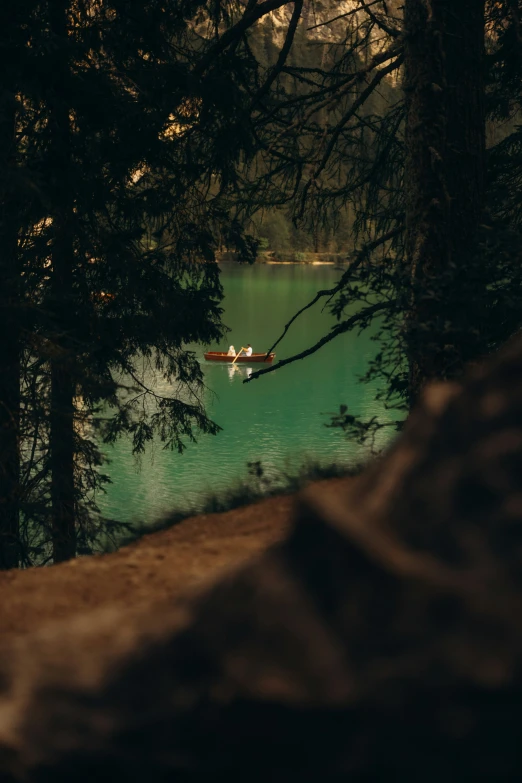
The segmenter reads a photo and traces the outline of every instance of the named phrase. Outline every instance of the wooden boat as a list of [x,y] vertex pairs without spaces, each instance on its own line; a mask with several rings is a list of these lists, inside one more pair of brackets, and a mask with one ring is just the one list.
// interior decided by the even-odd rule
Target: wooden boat
[[276,353],[270,353],[267,358],[266,353],[254,353],[250,356],[247,356],[243,353],[236,358],[236,357],[229,355],[225,352],[206,352],[204,355],[205,360],[212,361],[230,363],[234,363],[235,359],[235,364],[246,363],[272,363]]

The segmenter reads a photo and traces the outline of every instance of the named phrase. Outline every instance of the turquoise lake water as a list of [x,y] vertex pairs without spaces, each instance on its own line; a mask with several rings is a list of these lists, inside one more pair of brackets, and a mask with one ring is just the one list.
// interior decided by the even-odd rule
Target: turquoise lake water
[[[106,450],[110,461],[107,471],[113,482],[105,496],[98,499],[103,513],[124,521],[152,521],[172,510],[196,506],[210,493],[227,489],[247,477],[247,462],[259,460],[269,474],[295,469],[307,459],[326,463],[355,461],[364,456],[360,448],[345,440],[340,431],[326,428],[330,413],[337,412],[341,403],[348,405],[350,412],[369,418],[375,413],[383,415],[382,405],[374,400],[375,388],[358,382],[376,348],[370,333],[342,335],[311,356],[247,384],[242,383],[248,373],[261,365],[228,366],[204,362],[202,346],[197,349],[203,364],[206,387],[204,397],[209,416],[223,428],[217,436],[202,436],[182,454],[163,450],[159,442],[137,461],[132,455],[129,442],[124,440]],[[309,301],[319,289],[331,287],[342,273],[329,266],[279,265],[230,266],[222,266],[224,320],[231,331],[221,345],[210,346],[210,350],[226,350],[231,342],[237,348],[250,342],[256,352],[267,351],[293,313]],[[317,304],[297,321],[276,351],[276,361],[309,347],[327,332],[336,321]],[[159,384],[163,393],[169,389]]]

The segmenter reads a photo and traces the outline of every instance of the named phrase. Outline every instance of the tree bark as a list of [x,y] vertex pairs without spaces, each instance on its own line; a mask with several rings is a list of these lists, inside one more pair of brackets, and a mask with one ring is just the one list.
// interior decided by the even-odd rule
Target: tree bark
[[51,483],[53,553],[53,562],[58,563],[75,557],[76,551],[75,516],[74,453],[74,384],[70,370],[62,362],[53,361],[51,368],[51,386],[50,453],[52,477]]
[[[15,162],[15,120],[14,95],[8,84],[0,84],[0,570],[18,567],[20,554],[19,543],[19,478],[20,368],[19,276],[17,259],[18,225],[19,217],[15,195],[12,191],[13,179],[12,175]],[[5,77],[7,69],[1,68]]]
[[50,452],[53,558],[55,563],[73,558],[76,552],[74,463],[75,459],[74,434],[74,402],[75,388],[74,373],[73,242],[72,224],[74,216],[71,189],[71,138],[69,112],[63,89],[67,82],[68,71],[67,42],[67,0],[54,0],[50,7],[50,25],[60,47],[52,96],[50,101],[53,138],[53,161],[54,165],[53,200],[55,207],[53,216],[54,240],[52,255],[52,301],[54,318],[53,355],[51,362]]
[[463,319],[466,283],[466,269],[476,252],[484,198],[485,125],[484,102],[484,0],[406,0],[404,14],[405,36],[404,86],[407,114],[405,138],[406,152],[405,181],[406,205],[406,287],[411,291],[406,305],[405,332],[410,373],[409,380],[410,397],[413,403],[426,381],[433,378],[451,378],[460,374],[463,364],[473,351],[466,343],[470,331]]

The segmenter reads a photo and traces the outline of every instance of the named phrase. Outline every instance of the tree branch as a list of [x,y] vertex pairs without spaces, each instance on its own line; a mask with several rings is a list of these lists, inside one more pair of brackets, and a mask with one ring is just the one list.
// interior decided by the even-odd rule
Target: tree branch
[[[329,25],[338,20],[346,18],[355,14],[362,9],[359,8],[355,8],[351,10],[330,19],[326,21],[307,27],[308,32],[310,30],[316,29],[320,27]],[[383,0],[373,0],[369,5],[369,7],[377,4]]]
[[247,383],[265,374],[276,371],[282,367],[313,354],[325,345],[341,334],[351,330],[356,325],[372,317],[379,312],[390,309],[396,305],[396,299],[391,301],[378,303],[367,307],[339,324],[331,330],[329,334],[322,338],[311,347],[286,359],[281,360],[274,365],[256,372],[242,382]]
[[388,25],[380,18],[370,10],[371,6],[376,4],[375,2],[369,3],[367,6],[366,0],[359,0],[362,4],[364,10],[367,14],[373,23],[379,27],[380,29],[393,38],[397,39],[401,36],[400,32],[394,28],[393,28]]
[[[358,81],[362,81],[377,65],[399,55],[398,59],[377,74],[363,94],[364,98],[352,106],[353,113],[357,110],[380,82],[384,76],[391,72],[402,64],[402,47],[394,44],[385,52],[380,52],[372,58],[371,62],[353,73],[339,84],[323,88],[312,96],[298,96],[282,103],[263,118],[263,125],[271,120],[275,113],[293,104],[314,99],[321,95],[334,92],[322,103],[312,105],[307,114],[290,123],[281,131],[275,137],[271,142],[267,151],[271,153],[276,143],[293,131],[304,126],[313,115],[324,108],[328,108],[346,94]],[[351,118],[346,115],[333,131],[334,135],[338,130],[337,138],[343,128],[343,124]]]
[[374,240],[366,244],[357,252],[353,261],[348,268],[343,274],[338,282],[333,288],[320,290],[313,299],[296,313],[285,326],[281,335],[265,354],[267,358],[284,338],[291,326],[300,315],[315,304],[320,299],[325,296],[329,296],[329,302],[336,293],[340,291],[370,252],[391,239],[399,235],[403,230],[403,225],[400,225]]
[[298,217],[302,218],[304,211],[306,199],[311,186],[322,172],[327,164],[331,154],[340,135],[345,126],[356,113],[385,77],[401,66],[403,59],[402,51],[395,60],[377,72],[366,88],[360,95],[341,119],[333,132],[319,165],[312,176],[303,188],[303,192],[301,196],[301,208]]
[[294,8],[283,47],[280,52],[276,63],[266,81],[261,87],[252,102],[252,108],[264,97],[279,74],[282,70],[284,66],[293,42],[298,23],[302,12],[303,4],[303,0],[295,0],[294,4]]
[[201,75],[219,55],[223,53],[233,42],[239,38],[257,21],[264,16],[282,6],[290,4],[294,0],[266,0],[260,4],[254,7],[250,12],[246,12],[238,22],[224,33],[221,37],[198,62],[195,67],[193,73],[196,77]]

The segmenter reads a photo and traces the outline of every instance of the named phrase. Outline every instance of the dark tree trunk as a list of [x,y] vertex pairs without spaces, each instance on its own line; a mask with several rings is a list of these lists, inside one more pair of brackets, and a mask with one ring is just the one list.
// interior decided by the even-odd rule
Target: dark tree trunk
[[55,326],[53,338],[54,349],[51,364],[50,450],[53,556],[55,563],[73,558],[76,552],[74,463],[75,459],[74,434],[74,398],[75,394],[74,363],[73,251],[73,203],[71,193],[71,132],[66,87],[68,79],[67,40],[67,0],[54,0],[50,7],[50,23],[59,48],[51,104],[51,118],[54,150],[53,161],[54,165],[53,202],[55,209],[53,217],[54,237],[52,256],[52,302]]
[[466,359],[472,358],[473,350],[467,343],[471,329],[463,320],[467,267],[475,256],[484,198],[485,121],[484,110],[484,0],[405,0],[405,65],[404,86],[407,108],[405,190],[406,194],[407,276],[412,285],[410,301],[406,305],[406,338],[410,371],[410,394],[412,403],[426,381],[432,378],[451,378],[459,374]]
[[62,362],[58,360],[51,363],[51,384],[50,455],[52,476],[51,485],[53,551],[53,559],[55,563],[73,558],[76,553],[74,463],[74,382],[66,361]]
[[18,215],[17,201],[13,192],[13,171],[15,163],[15,120],[14,95],[8,86],[0,84],[0,569],[13,568],[19,566],[19,436],[20,414],[20,324],[19,279],[17,258],[18,226]]

